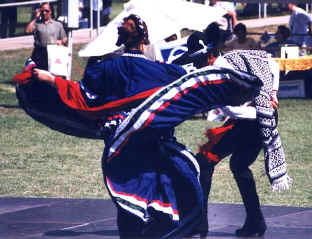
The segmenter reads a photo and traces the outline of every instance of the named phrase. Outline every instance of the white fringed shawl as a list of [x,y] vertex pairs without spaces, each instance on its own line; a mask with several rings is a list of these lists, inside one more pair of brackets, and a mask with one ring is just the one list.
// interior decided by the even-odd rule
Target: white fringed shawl
[[259,93],[254,99],[257,115],[257,119],[260,126],[260,134],[262,138],[264,152],[266,172],[269,178],[273,191],[289,190],[292,180],[287,173],[287,167],[283,148],[280,136],[278,132],[277,124],[278,119],[277,110],[272,107],[271,102],[271,94],[273,87],[273,76],[268,61],[269,57],[265,51],[251,50],[238,50],[227,53],[223,56],[234,69],[247,72],[258,77],[263,83]]

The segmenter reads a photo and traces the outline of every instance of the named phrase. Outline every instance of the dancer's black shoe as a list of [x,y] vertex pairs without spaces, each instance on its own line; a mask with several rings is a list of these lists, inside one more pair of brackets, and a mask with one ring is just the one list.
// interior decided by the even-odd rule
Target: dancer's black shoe
[[237,230],[236,231],[235,233],[237,237],[262,237],[267,229],[267,227],[264,221],[262,219],[260,222],[256,223],[250,223],[246,222],[243,227]]
[[208,220],[206,219],[202,221],[200,225],[199,225],[191,232],[190,237],[192,236],[199,235],[201,239],[202,238],[208,237],[207,236],[209,231],[208,224]]

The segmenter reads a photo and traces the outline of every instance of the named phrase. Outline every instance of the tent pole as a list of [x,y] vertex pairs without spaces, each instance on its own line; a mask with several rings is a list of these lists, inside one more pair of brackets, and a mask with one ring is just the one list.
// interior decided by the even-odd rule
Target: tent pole
[[72,62],[72,55],[73,49],[72,51],[73,44],[72,37],[73,39],[72,30],[71,28],[68,33],[68,41],[69,55],[68,64],[67,71],[67,75],[66,79],[69,80],[71,80]]
[[93,0],[91,0],[89,1],[90,11],[90,38],[93,39]]
[[100,0],[97,0],[97,37],[99,34],[100,20]]

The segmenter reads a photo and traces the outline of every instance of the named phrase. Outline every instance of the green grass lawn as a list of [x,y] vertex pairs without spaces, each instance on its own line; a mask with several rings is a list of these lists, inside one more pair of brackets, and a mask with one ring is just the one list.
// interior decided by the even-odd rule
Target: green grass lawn
[[[31,50],[2,51],[0,55],[0,131],[0,197],[52,197],[75,198],[109,198],[105,188],[104,188],[101,169],[101,156],[104,145],[103,141],[83,139],[69,136],[54,131],[33,120],[19,108],[15,95],[15,88],[11,81],[12,75],[20,71]],[[311,141],[312,129],[311,125],[312,115],[312,105],[310,99],[280,99],[279,126],[286,153],[289,173],[294,179],[293,187],[290,192],[276,193],[271,192],[269,183],[264,170],[263,154],[261,153],[257,161],[252,166],[262,204],[267,205],[312,206],[312,163],[311,158],[312,152]],[[214,177],[210,202],[241,203],[240,196],[228,166],[228,158],[217,166]],[[195,119],[187,121],[179,126],[176,131],[177,138],[183,143],[190,147],[193,152],[197,152],[198,146],[203,142],[205,129],[214,125],[202,119]],[[77,57],[77,52],[81,47],[75,44],[74,53],[77,64],[83,69],[86,61]],[[80,80],[81,76],[73,66],[73,78]]]

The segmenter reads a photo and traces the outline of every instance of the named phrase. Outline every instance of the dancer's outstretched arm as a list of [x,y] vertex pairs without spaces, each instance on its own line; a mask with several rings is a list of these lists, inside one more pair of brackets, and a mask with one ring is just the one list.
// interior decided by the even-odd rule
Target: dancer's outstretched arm
[[33,75],[36,76],[34,77],[40,81],[45,82],[49,84],[54,87],[56,87],[55,78],[55,76],[48,71],[39,69],[34,69]]

